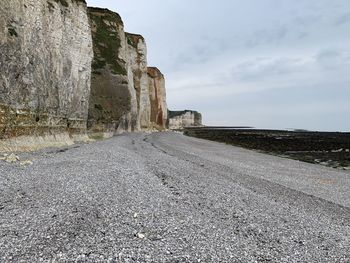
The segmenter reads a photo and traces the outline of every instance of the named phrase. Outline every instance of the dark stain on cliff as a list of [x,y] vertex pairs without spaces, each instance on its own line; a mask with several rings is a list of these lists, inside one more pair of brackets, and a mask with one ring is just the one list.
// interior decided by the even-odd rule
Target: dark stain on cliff
[[19,37],[18,36],[18,34],[16,30],[14,30],[16,29],[11,27],[7,29],[9,30],[8,31],[11,36]]
[[95,58],[92,65],[93,70],[97,71],[105,68],[107,64],[113,74],[122,75],[127,75],[127,72],[125,68],[125,61],[122,61],[119,57],[119,50],[121,46],[121,40],[118,34],[118,29],[120,26],[123,27],[122,21],[119,15],[110,11],[105,9],[89,8],[89,14],[91,22],[92,30],[92,36],[94,43],[94,54]]
[[92,65],[93,72],[92,73],[91,92],[89,101],[88,128],[90,132],[114,132],[118,127],[123,116],[130,111],[131,107],[130,103],[131,95],[128,88],[128,84],[126,62],[120,59],[121,40],[120,32],[123,32],[123,23],[119,15],[106,9],[96,8],[89,8],[88,10],[92,31],[94,58]]

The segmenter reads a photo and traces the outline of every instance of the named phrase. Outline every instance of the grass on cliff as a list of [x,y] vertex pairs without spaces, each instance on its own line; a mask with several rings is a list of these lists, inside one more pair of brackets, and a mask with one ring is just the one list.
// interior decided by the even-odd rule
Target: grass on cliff
[[8,28],[8,31],[11,36],[13,36],[18,37],[18,33],[17,32],[14,28],[10,27],[12,28]]
[[[59,3],[63,6],[67,8],[68,6],[69,8],[69,3],[65,0],[53,0],[57,3]],[[73,0],[74,2],[86,4],[86,1],[84,0]]]
[[120,23],[118,15],[114,18],[112,14],[108,14],[104,16],[100,16],[92,13],[90,13],[90,17],[92,21],[96,24],[96,32],[93,32],[93,37],[95,58],[92,66],[95,71],[100,69],[104,69],[108,65],[110,69],[113,74],[124,75],[128,75],[124,65],[124,62],[120,60],[118,56],[121,45],[121,40],[115,27],[111,25],[106,23],[105,21],[109,21],[118,24]]
[[62,6],[67,7],[69,6],[68,2],[65,0],[53,0],[57,3],[60,3]]
[[132,37],[128,34],[126,34],[127,42],[127,43],[136,49],[137,49],[137,44]]

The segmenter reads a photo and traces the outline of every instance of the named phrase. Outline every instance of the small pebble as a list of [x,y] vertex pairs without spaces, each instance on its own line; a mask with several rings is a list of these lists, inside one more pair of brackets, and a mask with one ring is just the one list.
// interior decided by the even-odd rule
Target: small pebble
[[140,239],[145,239],[146,238],[145,234],[139,233],[137,233],[136,236]]

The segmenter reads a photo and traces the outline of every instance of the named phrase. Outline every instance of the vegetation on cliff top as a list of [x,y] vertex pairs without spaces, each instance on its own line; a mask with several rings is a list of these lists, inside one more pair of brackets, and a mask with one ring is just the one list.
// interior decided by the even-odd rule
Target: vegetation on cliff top
[[[47,2],[49,10],[52,11],[55,9],[55,4],[54,6],[53,2],[57,2],[56,3],[61,5],[62,7],[67,8],[69,7],[69,4],[67,0],[48,0]],[[84,0],[70,0],[73,2],[78,4],[80,3],[86,5],[86,1]]]
[[92,14],[96,15],[101,16],[106,20],[111,21],[123,26],[123,22],[122,19],[119,14],[114,12],[110,10],[105,8],[93,7],[88,7],[88,11],[90,15]]
[[168,117],[171,118],[172,118],[186,114],[187,112],[192,113],[194,114],[196,118],[200,116],[200,115],[201,114],[196,111],[189,110],[177,111],[172,111],[168,110]]
[[136,50],[138,46],[138,44],[140,39],[144,41],[144,39],[141,35],[137,34],[127,33],[126,31],[125,35],[127,39],[128,44],[135,48]]
[[60,3],[62,6],[67,7],[69,6],[68,2],[65,0],[53,0],[57,3]]
[[[62,6],[67,7],[69,6],[68,2],[65,0],[53,0],[57,3],[60,3]],[[73,2],[82,3],[86,4],[86,1],[84,0],[72,0]]]

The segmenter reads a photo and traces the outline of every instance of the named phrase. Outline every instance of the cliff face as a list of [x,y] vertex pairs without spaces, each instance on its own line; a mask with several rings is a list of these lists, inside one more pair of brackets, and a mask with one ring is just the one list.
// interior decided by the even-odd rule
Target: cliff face
[[137,99],[138,119],[141,129],[146,130],[150,128],[151,105],[150,100],[148,83],[147,66],[147,47],[144,39],[141,35],[126,33],[125,35],[127,40],[128,48],[128,58],[129,74],[133,74],[130,78],[130,83],[132,83],[135,90]]
[[88,21],[85,2],[80,0],[2,0],[0,7],[0,139],[16,137],[23,135],[43,136],[48,134],[73,133],[80,133],[85,131],[86,127],[87,114],[90,86],[92,51],[92,44],[90,28]]
[[131,69],[129,69],[129,52],[124,31],[123,23],[119,15],[106,9],[93,8],[89,8],[89,14],[91,26],[94,49],[94,58],[92,66],[92,77],[91,94],[89,102],[89,116],[88,127],[90,132],[95,133],[107,132],[114,133],[121,131],[132,131],[139,130],[139,122],[136,91],[133,85],[133,77]]
[[167,108],[164,75],[156,68],[147,68],[147,49],[145,41],[141,35],[125,33],[122,20],[118,14],[106,9],[88,8],[84,0],[2,0],[0,7],[0,150],[11,149],[21,150],[27,147],[31,149],[55,145],[55,142],[73,143],[73,139],[86,134],[112,135],[126,131],[155,130],[163,130],[167,128]]
[[175,130],[179,129],[183,129],[184,127],[201,126],[202,126],[202,116],[199,112],[187,110],[183,111],[170,111],[168,112],[169,118],[169,128]]
[[89,8],[89,12],[94,49],[94,60],[92,66],[92,77],[91,94],[89,102],[89,117],[88,124],[89,132],[94,133],[106,133],[113,134],[128,131],[134,131],[158,129],[166,129],[167,120],[167,114],[165,84],[164,77],[159,70],[152,68],[148,69],[147,64],[147,47],[144,39],[141,35],[125,33],[122,20],[119,15],[106,9],[93,8]]
[[168,113],[166,99],[165,79],[163,74],[158,69],[153,67],[149,67],[148,69],[149,91],[151,107],[151,113],[150,120],[156,129],[163,130],[167,128],[167,123]]

